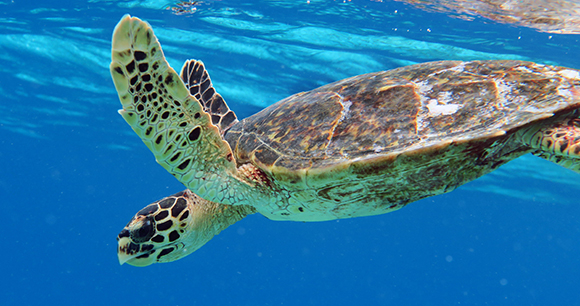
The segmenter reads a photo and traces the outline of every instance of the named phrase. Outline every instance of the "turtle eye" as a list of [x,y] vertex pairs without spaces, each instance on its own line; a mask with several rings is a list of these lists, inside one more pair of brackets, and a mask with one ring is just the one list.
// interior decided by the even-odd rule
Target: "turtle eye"
[[148,218],[145,218],[136,226],[130,231],[131,240],[132,240],[136,243],[141,243],[147,241],[148,241],[152,238],[154,231],[153,221],[151,217],[146,217]]

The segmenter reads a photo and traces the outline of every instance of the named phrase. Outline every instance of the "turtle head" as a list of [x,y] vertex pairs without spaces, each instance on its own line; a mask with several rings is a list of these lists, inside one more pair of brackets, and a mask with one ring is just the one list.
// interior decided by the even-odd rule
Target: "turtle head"
[[118,235],[118,256],[120,264],[127,263],[134,266],[146,266],[158,262],[170,262],[188,255],[206,243],[211,237],[199,245],[195,245],[190,241],[198,242],[197,229],[204,220],[195,220],[199,215],[200,201],[205,201],[189,191],[185,190],[149,205],[139,211]]
[[201,247],[224,229],[247,215],[246,210],[243,206],[232,206],[219,204],[205,200],[188,190],[185,190],[149,205],[139,211],[117,236],[118,246],[118,257],[120,264],[127,263],[134,266],[147,266],[154,263],[169,262],[185,257]]
[[118,256],[120,264],[126,263],[136,266],[146,266],[158,262],[167,262],[176,260],[194,251],[187,247],[184,239],[191,230],[192,225],[192,212],[196,207],[191,195],[196,196],[187,190],[178,193],[146,206],[136,214],[118,235]]

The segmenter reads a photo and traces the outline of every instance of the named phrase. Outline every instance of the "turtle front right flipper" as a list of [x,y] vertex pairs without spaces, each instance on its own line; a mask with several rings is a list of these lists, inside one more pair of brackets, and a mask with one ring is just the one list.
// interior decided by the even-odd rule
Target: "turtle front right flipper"
[[212,82],[203,62],[195,60],[187,60],[184,64],[180,73],[181,78],[189,92],[193,96],[200,102],[205,112],[211,115],[212,123],[218,127],[222,136],[232,126],[238,122],[236,115],[228,106],[220,94],[216,92],[212,85]]
[[580,174],[580,118],[567,118],[545,126],[536,131],[530,131],[528,137],[524,137],[524,141],[535,150],[532,154],[553,162],[576,172]]
[[112,51],[111,74],[123,108],[119,112],[154,154],[158,162],[188,188],[207,200],[225,204],[233,204],[245,200],[243,193],[236,193],[235,197],[228,189],[248,184],[238,178],[236,165],[230,146],[222,139],[220,131],[212,122],[211,116],[203,108],[199,101],[191,95],[177,73],[169,65],[164,56],[160,45],[149,24],[126,14],[116,27],[113,36]]

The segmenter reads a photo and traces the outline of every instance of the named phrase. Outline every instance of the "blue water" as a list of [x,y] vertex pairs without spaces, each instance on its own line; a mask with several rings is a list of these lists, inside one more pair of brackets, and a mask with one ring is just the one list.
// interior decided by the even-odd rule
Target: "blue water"
[[155,29],[171,65],[178,70],[188,57],[205,61],[216,88],[240,117],[245,117],[286,96],[349,76],[432,60],[453,59],[521,59],[580,68],[578,36],[545,33],[477,18],[470,22],[420,10],[399,2],[343,1],[206,1],[195,14],[176,16],[163,8],[173,3],[166,1],[0,1],[0,234],[0,300],[2,305],[503,305],[580,305],[580,236],[579,175],[528,155],[449,194],[412,203],[400,211],[380,216],[317,223],[275,222],[258,215],[250,216],[224,231],[195,253],[179,261],[140,268],[117,264],[115,237],[137,210],[184,187],[163,169],[115,110],[121,107],[108,72],[112,29],[126,12],[148,21]]

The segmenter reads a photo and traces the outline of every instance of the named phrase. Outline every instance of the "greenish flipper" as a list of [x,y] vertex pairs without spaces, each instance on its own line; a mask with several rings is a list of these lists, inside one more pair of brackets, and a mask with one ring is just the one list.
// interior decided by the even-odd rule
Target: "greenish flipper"
[[204,66],[203,62],[194,60],[187,60],[183,66],[180,74],[181,78],[189,92],[193,96],[200,102],[205,112],[209,113],[212,119],[212,123],[218,127],[222,135],[232,126],[238,122],[237,118],[234,112],[230,110],[226,103],[220,94],[215,91],[208,73]]
[[580,174],[580,119],[576,118],[566,119],[544,127],[532,134],[529,143],[532,148],[537,149],[532,154],[553,162],[576,172]]
[[236,199],[229,188],[236,188],[246,184],[238,179],[236,166],[230,146],[222,138],[219,128],[212,123],[211,116],[203,108],[199,101],[191,95],[179,76],[166,61],[159,43],[150,26],[137,18],[125,15],[115,29],[113,36],[111,74],[123,107],[119,112],[154,154],[158,162],[188,188],[207,200],[225,204],[239,203],[244,200],[243,193],[236,193]]

